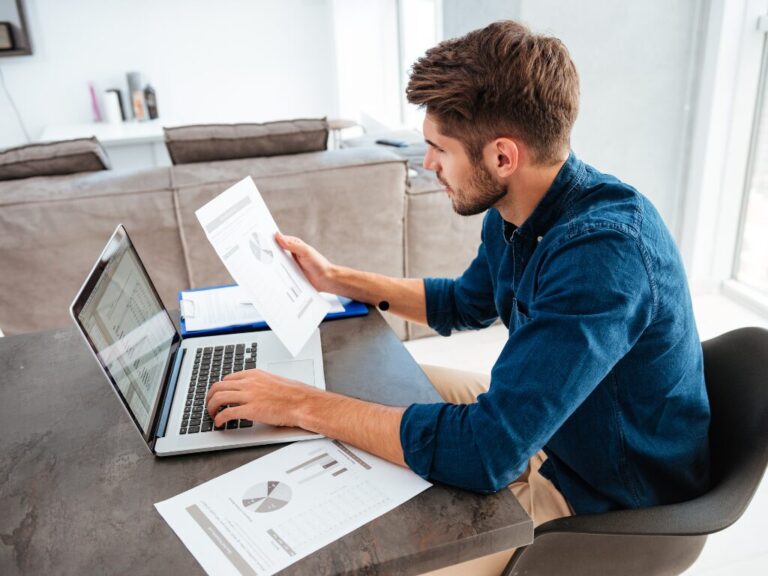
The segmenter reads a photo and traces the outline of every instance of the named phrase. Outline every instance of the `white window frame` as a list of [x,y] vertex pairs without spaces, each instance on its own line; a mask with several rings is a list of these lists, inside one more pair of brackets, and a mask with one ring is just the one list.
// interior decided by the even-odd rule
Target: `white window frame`
[[[405,127],[421,130],[421,122],[418,122],[416,126],[412,126],[408,119],[407,108],[412,105],[408,103],[405,91],[409,80],[409,67],[414,63],[406,60],[405,53],[404,23],[405,13],[404,2],[408,2],[408,0],[395,0],[396,4],[397,17],[398,43],[398,76],[400,84],[400,122]],[[434,28],[436,41],[439,42],[443,40],[443,0],[434,0],[434,20],[432,24]]]
[[688,183],[683,199],[684,212],[680,245],[694,293],[710,293],[720,291],[760,313],[768,315],[768,299],[733,278],[739,242],[743,209],[746,198],[747,170],[757,103],[766,31],[761,29],[761,18],[768,16],[768,0],[710,0],[703,63],[691,149]]

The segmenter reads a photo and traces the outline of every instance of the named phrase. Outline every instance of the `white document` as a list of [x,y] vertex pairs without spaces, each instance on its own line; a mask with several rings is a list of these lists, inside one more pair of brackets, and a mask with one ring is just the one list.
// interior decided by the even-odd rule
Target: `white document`
[[334,440],[322,439],[294,443],[170,499],[156,504],[156,508],[208,574],[255,575],[271,575],[412,498],[432,485],[411,471]]
[[274,238],[278,228],[264,201],[251,178],[247,177],[228,189],[195,212],[210,242],[237,284],[247,291],[248,298],[293,357],[300,352],[329,309],[329,305],[308,281],[290,254],[278,246]]
[[[192,332],[204,330],[211,330],[223,327],[243,325],[250,325],[265,321],[256,308],[250,301],[248,292],[242,287],[238,285],[203,290],[183,291],[180,303],[182,315],[185,321],[186,330]],[[330,304],[329,313],[344,312],[344,306],[339,296],[321,291],[320,296]],[[350,299],[343,299],[348,303]]]

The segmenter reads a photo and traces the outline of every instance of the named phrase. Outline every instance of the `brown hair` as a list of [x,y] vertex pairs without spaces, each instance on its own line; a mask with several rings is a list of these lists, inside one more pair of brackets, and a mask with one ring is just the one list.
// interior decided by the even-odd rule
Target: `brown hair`
[[506,136],[519,138],[532,149],[535,163],[549,164],[556,162],[570,146],[570,132],[578,112],[579,84],[577,71],[564,44],[558,39],[532,33],[528,28],[514,21],[499,21],[461,37],[444,41],[429,50],[414,64],[406,92],[409,103],[426,106],[428,112],[437,119],[441,133],[461,141],[472,159],[478,161],[482,156],[483,147],[493,139]]

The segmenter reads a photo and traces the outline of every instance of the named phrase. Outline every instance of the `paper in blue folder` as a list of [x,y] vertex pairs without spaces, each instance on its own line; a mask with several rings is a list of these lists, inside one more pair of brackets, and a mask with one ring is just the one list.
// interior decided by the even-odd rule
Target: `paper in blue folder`
[[[246,290],[235,284],[178,291],[178,297],[181,314],[181,332],[183,337],[198,336],[266,329],[268,326],[256,309],[250,302]],[[364,304],[346,298],[325,293],[320,293],[331,305],[331,311],[326,315],[325,320],[368,314],[368,307]]]

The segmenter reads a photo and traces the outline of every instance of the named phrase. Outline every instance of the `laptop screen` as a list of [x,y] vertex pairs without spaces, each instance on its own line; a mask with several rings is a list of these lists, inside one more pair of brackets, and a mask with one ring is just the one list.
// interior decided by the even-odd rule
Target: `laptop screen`
[[72,306],[72,313],[106,373],[145,437],[149,439],[150,428],[157,410],[163,390],[163,384],[174,345],[179,340],[178,334],[130,240],[121,225],[109,241],[89,278]]

